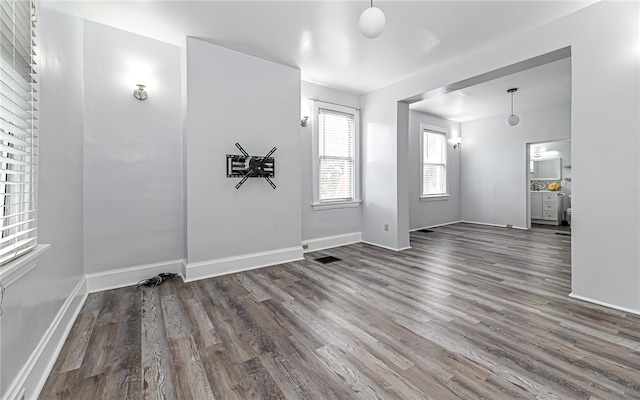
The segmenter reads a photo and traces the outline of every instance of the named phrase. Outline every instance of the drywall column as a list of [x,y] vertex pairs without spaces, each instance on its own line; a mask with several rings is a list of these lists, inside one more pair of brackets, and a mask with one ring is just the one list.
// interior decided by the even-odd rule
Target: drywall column
[[[398,201],[399,194],[398,175],[398,154],[409,150],[398,149],[404,142],[400,142],[397,123],[398,106],[396,101],[391,101],[385,92],[375,92],[363,97],[362,130],[363,202],[363,240],[376,245],[397,250],[408,246],[408,226],[400,226],[398,215],[399,206]],[[405,211],[408,213],[408,203]],[[386,224],[389,230],[384,230]]]
[[[188,280],[297,259],[302,257],[301,239],[300,106],[300,71],[295,69],[234,51],[194,38],[187,38],[187,103],[186,134],[188,257],[186,271]],[[226,154],[240,154],[234,143],[238,143],[251,155],[264,155],[276,146],[274,190],[264,178],[249,178],[239,190],[234,187],[241,178],[226,178]]]
[[[168,44],[85,20],[84,65],[85,111],[84,185],[85,231],[85,265],[87,274],[107,272],[116,269],[144,266],[165,262],[164,269],[180,268],[183,252],[181,96],[180,47]],[[133,93],[137,83],[147,85],[148,99],[143,101],[134,98]]]

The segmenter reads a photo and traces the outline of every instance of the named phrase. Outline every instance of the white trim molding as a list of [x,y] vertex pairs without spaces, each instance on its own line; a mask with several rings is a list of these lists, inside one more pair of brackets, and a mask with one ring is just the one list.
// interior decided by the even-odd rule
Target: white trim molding
[[353,208],[360,207],[362,200],[350,200],[348,201],[330,201],[319,203],[312,203],[311,206],[314,211],[318,211],[331,209],[348,208]]
[[49,327],[25,364],[7,390],[5,400],[19,400],[23,394],[25,399],[37,399],[47,379],[74,323],[84,304],[87,296],[85,277],[82,277],[66,299]]
[[[316,251],[362,242],[362,232],[354,232],[350,233],[319,238],[316,239],[304,240],[302,244],[304,253]],[[303,248],[306,244],[307,248]]]
[[91,293],[134,285],[140,281],[157,275],[165,272],[178,274],[182,275],[183,264],[183,260],[175,260],[136,266],[124,268],[89,274],[86,275],[87,283],[87,291]]
[[186,264],[186,273],[183,281],[187,282],[240,272],[304,259],[301,246],[292,247],[257,253],[200,262]]
[[387,246],[382,245],[371,242],[365,241],[363,239],[362,243],[364,243],[377,247],[382,248],[393,251],[398,252],[405,250],[411,249],[411,246],[400,248],[398,249]]
[[[505,225],[489,223],[478,222],[470,221],[462,220],[464,221],[458,221],[461,223],[465,223],[478,225],[491,226],[506,228],[508,227]],[[512,226],[511,229],[525,230],[529,229],[525,227],[516,226]]]
[[32,250],[0,267],[0,281],[5,288],[9,287],[15,282],[25,275],[35,267],[41,255],[50,249],[50,244],[39,244]]
[[410,232],[418,231],[424,229],[429,229],[444,226],[456,224],[463,222],[461,221],[453,221],[455,222],[450,222],[439,224],[432,225],[418,228],[410,229]]
[[608,308],[639,316],[640,316],[640,310],[636,310],[618,306],[610,303],[600,301],[586,297],[574,294],[572,291],[569,295],[569,297],[582,301],[594,304]]

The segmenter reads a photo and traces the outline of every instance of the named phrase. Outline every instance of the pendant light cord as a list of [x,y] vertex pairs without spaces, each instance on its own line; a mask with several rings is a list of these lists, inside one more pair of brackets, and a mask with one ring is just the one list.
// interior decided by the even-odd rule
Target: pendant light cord
[[511,92],[511,115],[513,115],[513,93],[515,92]]

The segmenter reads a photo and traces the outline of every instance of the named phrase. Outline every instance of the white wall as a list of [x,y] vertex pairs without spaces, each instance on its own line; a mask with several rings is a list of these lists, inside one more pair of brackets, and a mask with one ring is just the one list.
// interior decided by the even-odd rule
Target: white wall
[[[50,249],[40,259],[36,268],[7,288],[4,299],[0,338],[0,398],[7,396],[7,390],[47,332],[56,315],[81,279],[83,273],[83,222],[82,206],[83,183],[82,176],[83,133],[82,54],[82,21],[45,8],[39,15],[40,59],[38,73],[40,83],[40,108],[39,211],[39,242],[51,244]],[[33,396],[32,387],[27,387],[27,399]]]
[[343,92],[302,80],[301,91],[301,116],[310,116],[306,127],[301,127],[301,135],[302,191],[302,240],[309,240],[357,232],[361,232],[362,216],[362,208],[327,209],[314,211],[311,206],[313,200],[312,151],[312,143],[313,119],[311,115],[314,103],[308,98],[312,98],[359,109],[360,96],[355,94]]
[[[640,238],[640,163],[637,155],[640,145],[640,122],[637,117],[640,104],[638,4],[634,2],[599,2],[563,18],[530,31],[510,37],[497,44],[479,49],[365,96],[362,104],[365,109],[363,121],[366,202],[363,211],[363,235],[376,243],[384,244],[408,241],[409,224],[403,224],[399,214],[410,205],[397,203],[397,193],[408,192],[409,188],[398,184],[395,165],[397,144],[406,141],[407,131],[397,130],[397,101],[568,46],[572,48],[572,149],[573,181],[572,284],[573,294],[590,300],[640,312],[640,254],[637,249]],[[385,237],[379,232],[378,224],[388,217],[398,224],[393,233],[395,238]],[[618,191],[615,197],[607,190],[595,192],[589,182],[606,181]],[[613,131],[617,140],[601,140]],[[612,177],[610,170],[620,171]],[[614,120],[606,115],[617,115]],[[604,207],[610,212],[602,213]]]
[[[85,268],[87,273],[92,273],[178,259],[183,257],[181,105],[181,81],[180,48],[120,30],[85,20],[84,63],[85,114],[85,146],[84,150]],[[137,83],[147,84],[148,99],[141,102],[132,96]]]
[[[361,114],[362,154],[362,195],[363,199],[362,222],[362,240],[393,249],[405,248],[409,244],[408,226],[398,226],[398,153],[398,140],[396,118],[398,110],[397,97],[391,93],[390,97],[385,89],[378,92],[374,92],[362,97],[361,104],[363,109]],[[389,231],[384,230],[384,224],[389,224]]]
[[421,132],[420,125],[424,124],[434,127],[444,128],[449,132],[447,139],[460,136],[460,123],[448,120],[411,109],[409,116],[409,131],[408,135],[409,147],[409,226],[411,230],[460,221],[461,217],[461,187],[460,174],[461,156],[464,149],[464,145],[455,150],[449,140],[447,144],[447,161],[449,196],[446,200],[435,200],[421,201],[422,162],[421,157]]
[[[571,138],[571,103],[566,103],[535,109],[517,111],[522,121],[514,127],[506,125],[504,116],[498,116],[462,123],[463,144],[461,148],[464,152],[461,173],[462,191],[462,220],[466,221],[502,225],[512,224],[514,227],[527,228],[527,198],[529,191],[527,184],[528,167],[527,162],[527,143]],[[522,88],[523,94],[527,88]]]
[[[194,38],[187,38],[187,66],[188,90],[186,130],[187,166],[188,264],[199,263],[295,247],[301,250],[301,199],[300,78],[299,70],[243,54]],[[239,189],[234,189],[240,178],[226,178],[226,154],[241,154],[234,145],[239,142],[250,155],[263,155],[275,146],[278,150],[273,154],[276,164],[274,183],[278,186],[275,190],[262,178],[251,178]]]

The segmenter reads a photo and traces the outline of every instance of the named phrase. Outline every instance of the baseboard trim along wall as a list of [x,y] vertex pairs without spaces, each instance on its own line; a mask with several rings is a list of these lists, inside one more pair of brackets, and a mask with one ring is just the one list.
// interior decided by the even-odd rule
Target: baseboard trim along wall
[[85,277],[82,277],[64,302],[51,324],[29,358],[12,383],[7,392],[6,400],[19,400],[23,394],[25,399],[37,399],[73,325],[85,302],[87,295]]
[[171,273],[182,274],[183,260],[168,261],[143,265],[124,268],[91,274],[86,274],[87,284],[87,292],[92,293],[112,289],[135,285],[140,281],[157,275],[161,273],[167,272]]
[[591,303],[605,307],[613,309],[627,313],[636,315],[640,316],[640,310],[635,310],[619,306],[609,303],[596,300],[586,297],[574,294],[572,291],[569,295],[569,297],[579,300]]
[[[488,223],[469,221],[464,220],[458,222],[465,223],[474,224],[478,225],[491,226],[506,228],[506,224],[498,224]],[[515,226],[510,227],[513,229],[523,230],[527,230],[529,229],[525,227]]]
[[463,222],[464,221],[452,221],[454,222],[449,222],[445,223],[432,225],[424,227],[411,229],[410,228],[410,232],[418,231],[424,229],[428,229],[440,227],[444,226],[451,225]]
[[[362,242],[362,232],[354,232],[350,233],[344,234],[313,239],[307,240],[303,240],[302,244],[304,253],[322,250],[356,243]],[[305,244],[308,248],[304,249]]]
[[303,253],[301,245],[296,247],[286,248],[264,252],[201,262],[193,263],[187,263],[186,268],[186,273],[184,277],[185,282],[193,281],[250,270],[299,260],[303,259]]
[[411,246],[406,247],[397,249],[398,248],[394,248],[387,246],[381,245],[376,243],[365,241],[363,239],[362,243],[363,243],[380,248],[382,248],[393,251],[397,252],[405,250],[411,249]]

